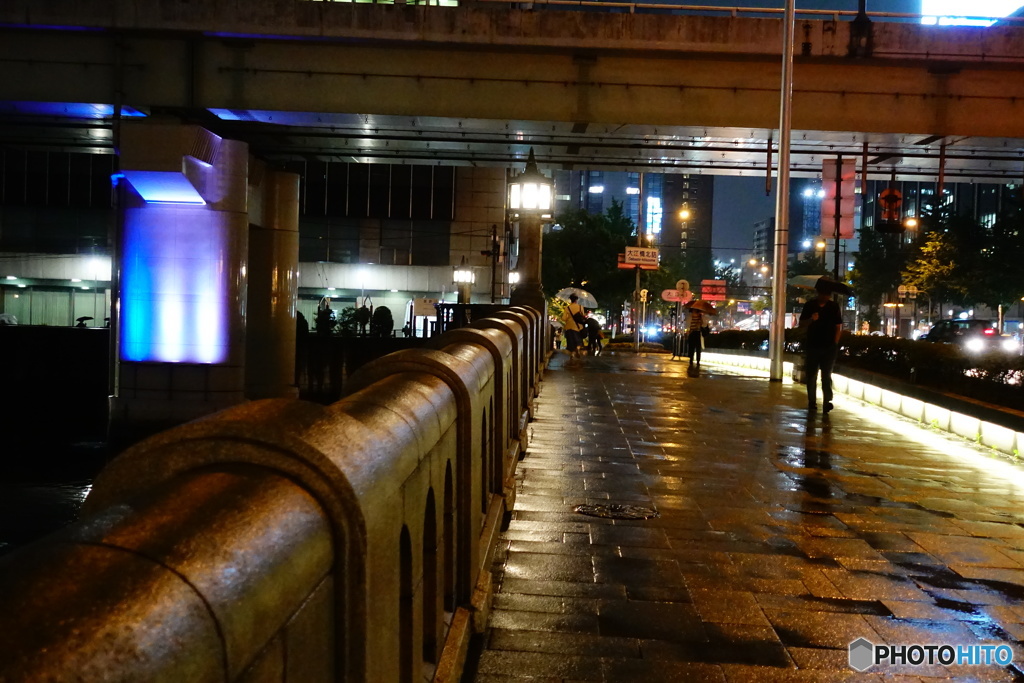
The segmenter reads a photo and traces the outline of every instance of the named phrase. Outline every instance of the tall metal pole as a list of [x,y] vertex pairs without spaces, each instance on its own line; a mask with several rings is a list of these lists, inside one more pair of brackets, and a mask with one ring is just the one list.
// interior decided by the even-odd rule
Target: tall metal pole
[[[640,350],[641,308],[641,269],[639,265],[635,265],[634,317],[634,352],[638,354]],[[644,173],[641,171],[638,178],[639,192],[637,236],[637,246],[642,248],[643,244],[642,240],[644,217]]]
[[773,286],[772,319],[769,335],[770,381],[781,381],[783,377],[783,358],[785,327],[786,285],[788,266],[789,181],[792,95],[793,81],[792,73],[795,27],[795,0],[786,0],[784,18],[782,56],[782,79],[780,91],[780,131],[776,209],[775,244],[775,261]]
[[842,217],[841,212],[842,203],[843,155],[839,154],[836,161],[835,184],[835,194],[834,207],[835,211],[834,220],[834,256],[833,279],[839,281],[839,264],[840,248],[841,226]]
[[497,228],[496,224],[492,224],[490,253],[491,267],[490,303],[495,303],[496,299],[496,288],[497,266],[500,254],[499,253],[497,234]]

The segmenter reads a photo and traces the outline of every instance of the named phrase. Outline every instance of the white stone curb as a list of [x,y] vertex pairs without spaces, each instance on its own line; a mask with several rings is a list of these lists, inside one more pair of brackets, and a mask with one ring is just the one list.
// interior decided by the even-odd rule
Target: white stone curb
[[[990,422],[929,403],[835,373],[833,377],[833,390],[903,416],[919,423],[988,447],[1014,457],[1024,451],[1024,433]],[[766,373],[770,373],[770,359],[764,357],[724,354],[704,351],[702,360],[716,364],[757,369]],[[793,363],[784,361],[783,370],[786,381],[792,381]]]

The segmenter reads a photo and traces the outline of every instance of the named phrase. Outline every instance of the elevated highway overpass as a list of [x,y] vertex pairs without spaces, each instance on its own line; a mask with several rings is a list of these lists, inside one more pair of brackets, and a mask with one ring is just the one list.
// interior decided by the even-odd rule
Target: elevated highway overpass
[[[668,6],[617,6],[618,11],[577,11],[561,6],[475,2],[455,7],[310,2],[145,0],[74,3],[13,0],[0,6],[0,144],[80,150],[111,149],[113,125],[109,106],[83,117],[37,103],[116,103],[151,116],[169,115],[201,124],[226,137],[247,141],[256,154],[270,161],[298,158],[507,166],[522,162],[531,146],[543,167],[764,175],[778,136],[782,19],[778,16],[713,16]],[[854,155],[873,177],[924,180],[938,176],[941,164],[947,181],[1020,182],[1024,170],[1024,24],[980,28],[924,26],[906,21],[873,21],[859,41],[857,24],[841,16],[802,14],[798,17],[793,100],[792,174],[817,176],[823,156]]]

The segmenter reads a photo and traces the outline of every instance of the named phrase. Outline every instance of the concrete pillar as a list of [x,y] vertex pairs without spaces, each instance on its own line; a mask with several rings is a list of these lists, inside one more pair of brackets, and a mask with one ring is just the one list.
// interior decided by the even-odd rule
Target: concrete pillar
[[246,396],[250,399],[298,397],[298,389],[295,385],[296,323],[296,304],[298,292],[299,216],[299,175],[291,173],[261,170],[258,174],[261,182],[249,184],[252,195],[249,234],[249,293],[246,317]]
[[245,334],[247,290],[248,227],[247,204],[248,151],[245,143],[223,139],[197,126],[156,121],[124,122],[122,129],[118,249],[119,257],[116,376],[110,411],[110,442],[119,445],[244,401]]
[[521,279],[511,293],[510,304],[516,306],[527,306],[535,308],[542,316],[546,317],[547,312],[541,279],[542,249],[542,221],[539,214],[524,212],[519,219],[519,243],[517,269]]

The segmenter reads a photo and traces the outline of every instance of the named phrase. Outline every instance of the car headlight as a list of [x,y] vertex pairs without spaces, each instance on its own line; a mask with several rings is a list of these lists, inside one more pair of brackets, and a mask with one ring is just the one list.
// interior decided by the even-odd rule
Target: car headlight
[[971,352],[977,353],[983,351],[985,347],[984,342],[980,339],[974,338],[966,341],[964,345],[965,349]]
[[1017,341],[1011,338],[1002,340],[1001,346],[1004,351],[1013,352],[1017,351],[1019,348]]

